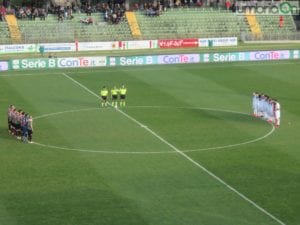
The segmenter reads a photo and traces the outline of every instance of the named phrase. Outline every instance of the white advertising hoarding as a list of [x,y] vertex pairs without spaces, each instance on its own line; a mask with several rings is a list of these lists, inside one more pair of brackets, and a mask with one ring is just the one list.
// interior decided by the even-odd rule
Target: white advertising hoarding
[[14,44],[12,45],[0,45],[0,54],[20,53],[29,53],[36,52],[36,45],[34,44]]
[[199,47],[209,47],[210,45],[209,41],[210,43],[211,41],[211,45],[214,47],[231,46],[237,46],[238,44],[238,42],[237,37],[224,37],[220,38],[200,38],[199,41]]
[[262,51],[250,52],[250,60],[252,61],[254,61],[259,60],[257,61],[263,60],[261,61],[270,60],[278,60],[289,59],[290,57],[290,51],[288,50],[277,50],[279,51],[273,50],[275,51]]
[[7,71],[8,69],[8,62],[6,61],[0,61],[0,71]]
[[113,41],[115,42],[78,42],[78,51],[93,51],[110,50],[118,50],[119,48],[119,42],[117,41]]
[[57,61],[57,67],[60,68],[76,68],[93,67],[97,67],[106,66],[106,56],[101,56],[103,57],[82,57],[64,58],[58,58]]
[[40,47],[44,47],[44,52],[72,52],[76,51],[76,47],[75,43],[40,43],[42,44],[37,44],[37,53],[40,49]]
[[156,40],[143,40],[139,41],[124,41],[120,42],[119,47],[120,45],[120,49],[126,50],[141,49],[147,49],[158,48],[158,41]]
[[175,54],[173,55],[158,55],[158,64],[176,64],[193,63],[199,63],[200,61],[200,55],[198,54]]

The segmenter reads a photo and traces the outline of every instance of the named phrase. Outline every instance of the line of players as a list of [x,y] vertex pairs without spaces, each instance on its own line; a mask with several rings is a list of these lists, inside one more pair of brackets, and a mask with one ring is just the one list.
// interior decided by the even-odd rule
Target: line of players
[[253,94],[252,102],[253,116],[262,118],[270,123],[274,124],[275,127],[278,128],[280,124],[280,103],[275,99],[270,98],[269,96],[261,93],[255,92]]
[[8,109],[7,115],[8,117],[8,130],[11,135],[13,135],[18,139],[24,141],[22,142],[27,142],[32,143],[33,125],[33,117],[21,110],[16,109],[14,105],[10,105]]
[[[110,90],[111,98],[111,104],[112,106],[117,108],[118,106],[118,96],[120,99],[120,106],[126,106],[126,102],[125,101],[126,97],[127,89],[123,84],[120,88],[118,88],[115,86]],[[107,103],[109,92],[108,88],[105,86],[103,86],[100,91],[100,94],[102,102],[101,103],[102,107],[108,106],[108,101]]]

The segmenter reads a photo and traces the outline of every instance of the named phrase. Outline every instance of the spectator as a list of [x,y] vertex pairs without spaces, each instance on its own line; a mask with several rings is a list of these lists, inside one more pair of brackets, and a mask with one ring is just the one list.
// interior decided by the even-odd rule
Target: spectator
[[5,9],[4,5],[0,5],[0,21],[4,21],[5,19],[6,11],[6,7]]
[[104,14],[104,20],[110,24],[116,24],[120,22],[120,21],[124,19],[125,9],[124,4],[110,4],[112,5],[107,4],[103,7],[105,7]]
[[234,14],[236,11],[236,6],[234,2],[231,7],[231,10]]
[[215,7],[219,9],[220,4],[220,0],[216,0],[216,4]]
[[160,14],[160,8],[159,10],[160,5],[159,4],[156,6],[155,6],[151,3],[149,4],[147,4],[146,7],[146,16],[159,16]]
[[45,19],[47,15],[46,11],[43,7],[42,9],[39,9],[39,14],[40,20],[45,20]]
[[23,19],[27,18],[27,16],[25,12],[23,7],[20,7],[17,13],[18,13],[17,18]]
[[35,20],[35,18],[39,16],[39,13],[37,8],[33,8],[32,19]]
[[284,23],[284,18],[281,14],[279,18],[279,27],[282,28]]
[[70,20],[74,18],[72,8],[71,7],[67,7],[67,19],[71,19]]
[[81,23],[89,25],[89,24],[93,24],[93,18],[91,17],[87,17],[89,18],[81,19],[80,20]]
[[176,0],[175,3],[175,8],[177,8],[181,6],[181,1],[180,0]]
[[31,21],[32,19],[32,12],[30,7],[27,7],[25,12],[27,19],[28,17]]
[[91,16],[92,10],[92,9],[91,5],[88,5],[86,11],[87,16]]
[[64,18],[64,12],[62,12],[60,11],[58,15],[58,22],[63,22]]
[[204,1],[200,0],[196,2],[196,4],[198,7],[202,7],[203,6],[203,2]]
[[229,11],[230,7],[231,7],[231,3],[230,0],[226,0],[225,5],[227,11]]
[[139,9],[139,4],[137,3],[136,2],[133,6],[133,10],[136,11]]

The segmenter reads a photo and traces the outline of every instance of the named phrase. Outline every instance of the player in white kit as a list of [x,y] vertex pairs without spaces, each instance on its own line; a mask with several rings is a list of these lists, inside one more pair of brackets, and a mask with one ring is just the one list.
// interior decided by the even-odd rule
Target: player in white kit
[[280,115],[281,117],[280,112],[280,104],[276,99],[274,102],[275,106],[274,108],[275,112],[274,110],[275,120],[275,126],[277,129],[280,125]]
[[257,92],[253,92],[252,101],[253,116],[256,117],[257,117],[258,113],[258,94]]

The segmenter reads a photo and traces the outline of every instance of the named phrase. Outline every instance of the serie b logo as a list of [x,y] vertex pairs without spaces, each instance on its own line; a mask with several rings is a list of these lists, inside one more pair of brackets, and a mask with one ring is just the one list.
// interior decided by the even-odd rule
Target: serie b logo
[[146,64],[153,64],[152,58],[153,57],[150,56],[146,57]]

